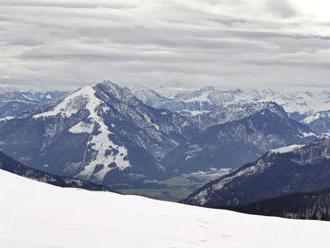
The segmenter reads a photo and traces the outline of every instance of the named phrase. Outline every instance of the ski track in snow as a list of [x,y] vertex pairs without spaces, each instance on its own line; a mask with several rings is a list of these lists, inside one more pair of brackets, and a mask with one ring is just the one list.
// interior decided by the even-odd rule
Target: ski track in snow
[[6,200],[1,203],[0,208],[1,213],[0,218],[0,247],[9,248],[65,248],[70,247],[88,248],[92,247],[103,248],[197,248],[308,248],[328,248],[330,240],[330,224],[326,222],[291,220],[241,214],[228,211],[207,209],[153,200],[135,196],[126,196],[103,192],[91,192],[74,189],[63,189],[17,176],[0,170],[0,198]]

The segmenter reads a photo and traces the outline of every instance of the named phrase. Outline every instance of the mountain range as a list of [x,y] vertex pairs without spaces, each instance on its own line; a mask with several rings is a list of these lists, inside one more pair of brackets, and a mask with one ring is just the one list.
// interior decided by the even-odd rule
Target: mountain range
[[[223,168],[235,168],[257,159],[269,150],[292,144],[306,144],[318,139],[319,135],[302,122],[292,119],[282,106],[273,101],[253,101],[242,90],[220,91],[210,87],[190,92],[181,91],[170,98],[152,90],[123,88],[109,81],[84,87],[68,94],[60,93],[53,97],[45,96],[40,98],[52,99],[53,104],[45,103],[37,111],[33,110],[15,119],[8,119],[0,128],[0,150],[29,167],[55,175],[89,181],[112,188],[141,187],[149,182],[201,171],[210,171]],[[181,109],[175,108],[177,101],[188,103]],[[196,105],[202,105],[202,111],[196,114]],[[237,96],[246,96],[246,101],[238,101]],[[164,104],[171,101],[171,106]]]
[[255,108],[255,112],[244,118],[212,126],[193,138],[190,142],[182,145],[166,155],[163,162],[167,167],[183,173],[214,168],[236,168],[248,162],[254,161],[270,149],[276,148],[290,144],[299,144],[308,143],[316,139],[317,135],[307,127],[289,118],[284,109],[274,103],[269,104],[263,104],[263,108]]
[[[109,81],[104,81],[68,93],[57,91],[44,93],[4,90],[0,91],[0,113],[2,117],[0,128],[0,156],[0,169],[40,181],[63,187],[77,187],[91,190],[106,191],[110,189],[125,189],[129,190],[159,188],[190,184],[183,189],[190,193],[204,183],[203,173],[211,173],[208,178],[215,178],[212,173],[221,177],[205,185],[182,202],[188,204],[216,208],[225,208],[243,212],[295,218],[328,219],[326,204],[329,198],[329,170],[330,150],[328,134],[329,117],[327,101],[330,92],[323,91],[319,98],[309,92],[291,94],[268,91],[221,90],[211,87],[188,91],[173,89],[168,94],[164,87],[160,90],[123,88]],[[227,167],[230,173],[217,173]],[[289,203],[295,201],[296,205]]]
[[45,111],[33,115],[26,118],[12,120],[0,130],[1,148],[5,153],[34,168],[46,171],[55,175],[74,177],[107,185],[111,183],[124,183],[129,180],[133,181],[148,176],[156,177],[162,174],[164,169],[160,162],[165,154],[187,140],[199,130],[184,117],[176,113],[163,109],[155,109],[146,105],[139,100],[126,88],[122,88],[110,82],[104,82],[99,84],[85,87],[64,98],[61,102]]
[[291,118],[296,120],[310,127],[314,132],[325,133],[330,133],[329,119],[330,103],[330,91],[326,90],[279,90],[263,89],[259,90],[255,89],[250,90],[246,89],[221,89],[213,87],[206,87],[199,89],[168,88],[164,87],[152,89],[145,87],[136,87],[133,92],[136,92],[137,97],[148,104],[157,108],[166,108],[190,116],[197,117],[216,110],[225,108],[229,106],[241,106],[245,104],[260,102],[275,102],[284,108]]

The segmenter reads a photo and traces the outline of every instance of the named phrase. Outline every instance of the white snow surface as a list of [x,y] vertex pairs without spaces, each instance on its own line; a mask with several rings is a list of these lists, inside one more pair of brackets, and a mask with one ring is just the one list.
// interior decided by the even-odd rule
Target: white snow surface
[[296,150],[300,150],[299,149],[304,147],[306,145],[291,145],[289,146],[283,147],[276,149],[271,150],[272,153],[276,153],[283,154],[291,152]]
[[317,120],[321,118],[329,118],[330,116],[330,112],[328,111],[326,112],[321,112],[313,113],[309,115],[308,114],[306,118],[304,118],[303,123],[308,124],[310,124]]
[[91,123],[80,122],[78,123],[74,126],[72,126],[69,130],[69,132],[77,134],[83,133],[92,134],[92,133],[94,130],[94,125]]
[[0,203],[0,247],[9,248],[66,248],[70,247],[89,248],[112,248],[196,248],[265,248],[328,248],[330,240],[330,224],[325,222],[311,221],[298,221],[241,214],[228,211],[206,209],[159,201],[133,196],[126,196],[103,192],[92,192],[81,190],[60,188],[20,177],[0,170],[0,197],[5,200]]
[[93,87],[87,86],[77,91],[65,98],[58,104],[50,110],[49,111],[34,115],[33,118],[37,119],[41,118],[45,118],[59,115],[64,118],[68,118],[75,114],[81,109],[81,105],[84,104],[90,94],[91,88]]
[[7,117],[0,118],[0,122],[12,120],[16,118],[17,117],[11,116],[5,116]]

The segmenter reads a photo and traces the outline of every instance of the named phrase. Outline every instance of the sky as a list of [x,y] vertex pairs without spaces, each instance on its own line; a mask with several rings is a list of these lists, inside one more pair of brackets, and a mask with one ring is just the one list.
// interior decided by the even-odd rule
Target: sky
[[104,80],[109,80],[125,85],[146,84],[150,86],[163,85],[189,87],[202,87],[208,85],[240,88],[275,88],[302,87],[325,88],[330,87],[330,17],[329,12],[330,2],[325,0],[145,0],[69,0],[0,0],[0,84],[29,88],[44,88],[72,89],[88,84]]

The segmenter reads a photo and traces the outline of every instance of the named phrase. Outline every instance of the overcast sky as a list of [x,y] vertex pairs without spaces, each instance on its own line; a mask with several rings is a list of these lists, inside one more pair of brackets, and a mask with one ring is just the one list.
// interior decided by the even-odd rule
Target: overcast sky
[[196,87],[210,85],[241,87],[330,87],[330,2],[324,0],[139,0],[0,0],[0,84],[15,86],[42,88],[76,88],[85,84],[106,79],[128,85],[139,83],[154,85],[177,85]]

